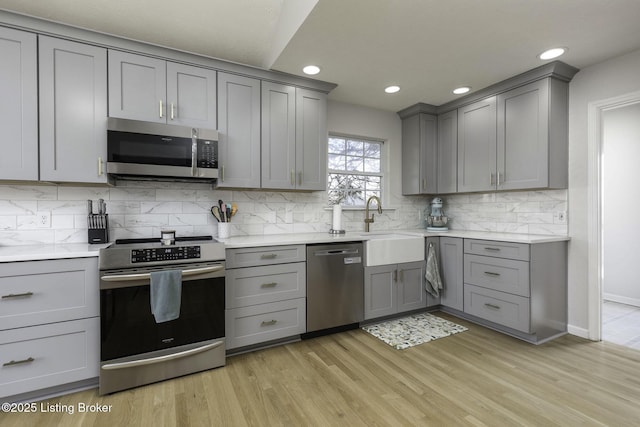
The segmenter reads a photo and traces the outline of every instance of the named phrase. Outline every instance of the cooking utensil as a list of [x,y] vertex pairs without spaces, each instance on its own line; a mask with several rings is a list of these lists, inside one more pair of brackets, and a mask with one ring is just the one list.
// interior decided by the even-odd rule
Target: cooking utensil
[[236,214],[237,210],[237,205],[236,203],[232,203],[231,208],[231,215],[232,217]]
[[224,203],[220,198],[218,201],[219,210],[222,221],[223,222],[227,222],[227,220],[225,216],[226,211]]
[[211,208],[211,212],[213,216],[217,219],[218,222],[222,222],[222,220],[218,206],[212,206]]

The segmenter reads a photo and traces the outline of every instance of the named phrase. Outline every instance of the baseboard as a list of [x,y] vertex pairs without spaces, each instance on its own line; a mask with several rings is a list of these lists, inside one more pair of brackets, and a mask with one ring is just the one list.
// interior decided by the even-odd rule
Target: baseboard
[[567,331],[569,334],[577,336],[582,338],[589,339],[589,333],[588,329],[581,328],[570,324],[567,327]]
[[636,298],[632,298],[608,293],[603,293],[603,301],[609,301],[629,305],[637,307],[640,307],[640,299]]

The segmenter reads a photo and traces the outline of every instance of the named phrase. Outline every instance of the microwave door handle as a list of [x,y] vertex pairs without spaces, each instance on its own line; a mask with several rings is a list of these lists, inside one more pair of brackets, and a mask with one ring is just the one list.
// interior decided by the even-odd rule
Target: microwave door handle
[[197,175],[197,140],[198,136],[197,133],[197,129],[193,128],[195,129],[192,129],[192,166],[191,175],[194,177],[198,176]]
[[[101,280],[108,282],[118,282],[140,280],[146,279],[150,279],[150,273],[134,273],[136,274],[114,275],[109,275],[101,276]],[[196,268],[182,271],[182,276],[188,276],[200,274],[211,273],[223,270],[225,266],[221,265],[216,266]]]

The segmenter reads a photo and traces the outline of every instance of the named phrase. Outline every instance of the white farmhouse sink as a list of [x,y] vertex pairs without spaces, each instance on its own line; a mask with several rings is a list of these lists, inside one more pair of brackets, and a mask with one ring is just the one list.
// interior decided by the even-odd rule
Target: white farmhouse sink
[[372,266],[392,264],[408,262],[421,261],[425,259],[425,241],[423,236],[390,232],[388,233],[361,233],[360,235],[364,241],[364,256],[365,254],[364,266]]

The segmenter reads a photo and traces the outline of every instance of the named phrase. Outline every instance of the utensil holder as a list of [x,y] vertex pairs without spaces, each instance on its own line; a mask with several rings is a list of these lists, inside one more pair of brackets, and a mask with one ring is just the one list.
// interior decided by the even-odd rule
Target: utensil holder
[[218,225],[218,236],[216,236],[220,239],[225,239],[230,237],[230,232],[231,224],[227,222],[219,222]]

